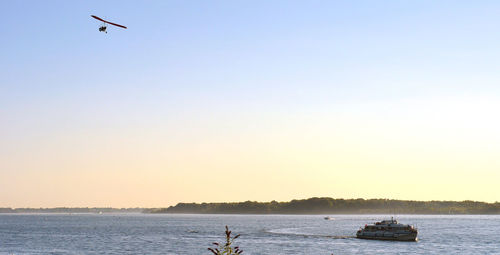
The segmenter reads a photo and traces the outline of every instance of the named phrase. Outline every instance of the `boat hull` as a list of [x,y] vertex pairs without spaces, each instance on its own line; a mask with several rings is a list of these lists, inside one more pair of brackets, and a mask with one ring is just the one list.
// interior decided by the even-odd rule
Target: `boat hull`
[[356,237],[360,239],[380,240],[393,241],[416,241],[418,240],[417,235],[417,233],[409,233],[407,234],[396,234],[392,235],[376,234],[371,235],[361,234],[357,234]]

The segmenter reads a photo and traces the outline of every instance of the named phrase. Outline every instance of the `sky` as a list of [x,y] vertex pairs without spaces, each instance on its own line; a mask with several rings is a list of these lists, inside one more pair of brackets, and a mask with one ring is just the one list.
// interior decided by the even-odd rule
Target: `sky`
[[[314,197],[353,198],[381,198],[419,200],[474,200],[490,202],[500,201],[500,86],[500,22],[499,1],[199,1],[0,1],[0,207],[55,207],[60,206],[165,207],[181,202],[284,201]],[[95,15],[126,26],[127,30],[109,26],[107,34],[97,31],[101,24],[89,16]]]

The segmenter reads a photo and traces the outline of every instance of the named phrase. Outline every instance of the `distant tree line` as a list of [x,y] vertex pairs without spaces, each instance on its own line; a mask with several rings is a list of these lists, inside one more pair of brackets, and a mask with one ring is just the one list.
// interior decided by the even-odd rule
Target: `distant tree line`
[[10,208],[0,208],[0,213],[136,213],[144,211],[144,208],[113,208],[107,207],[103,208],[95,207],[91,208],[85,207],[57,207],[55,208],[14,208],[16,209]]
[[166,208],[150,209],[145,210],[145,212],[154,213],[186,213],[209,214],[500,214],[500,202],[491,203],[471,201],[418,201],[402,200],[380,199],[336,199],[324,197],[315,197],[313,198],[298,200],[292,200],[288,202],[279,202],[275,201],[267,202],[256,202],[252,201],[229,203],[178,203],[177,205]]
[[313,198],[298,200],[292,200],[288,202],[279,202],[275,201],[267,202],[258,202],[252,201],[228,203],[178,203],[177,205],[166,208],[144,208],[78,207],[34,208],[0,208],[0,213],[138,213],[142,212],[149,213],[188,213],[211,214],[500,214],[500,202],[491,203],[472,201],[468,200],[464,201],[423,201],[380,199],[336,199],[324,197],[315,197]]

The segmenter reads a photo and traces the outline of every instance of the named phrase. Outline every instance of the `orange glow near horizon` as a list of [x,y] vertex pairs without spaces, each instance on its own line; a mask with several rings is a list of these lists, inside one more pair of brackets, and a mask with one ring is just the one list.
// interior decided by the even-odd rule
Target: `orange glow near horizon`
[[[228,127],[224,123],[230,119],[216,121],[201,120],[204,128],[199,130],[181,130],[188,124],[180,123],[178,129],[171,127],[140,128],[115,131],[96,130],[92,133],[70,132],[17,144],[19,150],[2,159],[3,166],[17,171],[2,172],[0,206],[13,207],[99,206],[126,207],[162,207],[184,202],[242,201],[248,200],[265,201],[283,201],[319,196],[339,198],[381,198],[423,200],[475,200],[492,202],[497,201],[496,181],[500,179],[498,156],[498,130],[498,119],[488,119],[480,126],[489,127],[477,132],[474,126],[480,124],[473,118],[483,118],[477,114],[491,115],[497,103],[485,101],[474,110],[471,105],[461,105],[459,100],[443,102],[407,102],[399,104],[409,116],[381,105],[360,106],[365,108],[360,115],[356,110],[330,115],[319,112],[311,112],[300,115],[280,113],[237,122]],[[450,115],[449,109],[460,110],[462,114]],[[249,123],[264,123],[247,129]],[[243,117],[253,115],[247,112]]]

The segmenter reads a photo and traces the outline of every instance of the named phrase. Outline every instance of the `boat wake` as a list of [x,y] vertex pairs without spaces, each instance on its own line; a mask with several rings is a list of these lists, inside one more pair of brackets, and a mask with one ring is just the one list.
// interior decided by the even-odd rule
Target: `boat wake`
[[285,228],[283,229],[264,230],[264,232],[271,234],[284,235],[295,236],[299,236],[307,238],[320,238],[341,239],[345,239],[356,238],[355,236],[339,235],[325,235],[319,234],[301,233],[296,230],[300,230],[300,228]]

